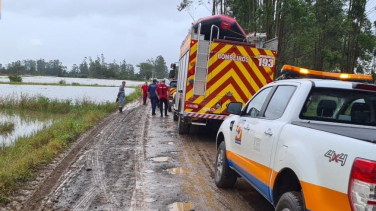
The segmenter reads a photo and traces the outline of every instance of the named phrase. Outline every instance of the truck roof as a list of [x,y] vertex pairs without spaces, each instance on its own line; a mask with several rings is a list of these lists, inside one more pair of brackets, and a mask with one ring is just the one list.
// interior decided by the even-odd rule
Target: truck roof
[[[291,83],[310,84],[316,86],[314,87],[330,88],[349,89],[353,89],[353,85],[355,84],[359,84],[359,82],[345,81],[338,80],[322,79],[283,79],[285,80],[280,80],[272,82],[273,83],[278,83],[278,84],[282,83],[286,83],[291,84]],[[368,84],[371,85],[375,85],[373,84]]]

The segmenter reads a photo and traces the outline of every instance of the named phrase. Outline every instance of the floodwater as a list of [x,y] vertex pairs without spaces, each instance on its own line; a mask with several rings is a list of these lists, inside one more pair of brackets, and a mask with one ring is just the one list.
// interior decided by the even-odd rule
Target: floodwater
[[11,123],[15,124],[13,130],[6,133],[0,134],[0,145],[3,146],[9,146],[13,144],[20,137],[29,137],[41,130],[52,125],[52,119],[39,119],[31,117],[31,115],[25,114],[24,115],[12,114],[0,113],[0,123]]
[[[93,85],[98,84],[96,85],[113,86],[120,86],[123,80],[116,80],[102,79],[82,78],[70,78],[62,77],[42,76],[38,76],[26,77],[22,76],[22,78],[23,82],[32,83],[58,83],[62,80],[65,80],[66,84],[78,83],[82,85]],[[145,82],[139,81],[132,81],[124,80],[126,81],[126,85],[130,86],[134,86],[141,85]],[[3,82],[9,82],[9,78],[6,76],[0,76],[0,81]]]
[[[74,101],[84,99],[92,101],[96,103],[104,103],[107,101],[111,102],[115,102],[119,88],[117,87],[101,87],[79,86],[67,86],[33,85],[22,85],[4,84],[0,84],[0,98],[8,96],[13,97],[18,97],[18,99],[21,95],[26,95],[31,97],[36,95],[40,95],[46,97],[50,99],[56,99],[63,100],[70,99]],[[131,94],[134,90],[134,88],[125,88],[125,94],[127,95]]]
[[[23,82],[38,83],[59,83],[60,80],[65,80],[66,84],[78,83],[82,85],[98,85],[108,86],[110,87],[77,86],[40,85],[27,85],[22,84],[18,85],[10,84],[0,84],[0,99],[18,99],[22,96],[32,97],[39,96],[43,96],[50,99],[66,100],[70,99],[73,103],[85,100],[99,104],[109,102],[115,102],[119,88],[122,80],[89,79],[75,78],[51,77],[37,76],[35,77],[22,77]],[[0,134],[0,145],[7,146],[12,145],[18,137],[27,137],[31,136],[40,130],[51,125],[53,119],[41,120],[34,118],[25,117],[24,115],[13,114],[11,115],[0,112],[0,123],[14,123],[14,129],[8,133]],[[126,81],[126,86],[136,86],[144,83],[145,82],[131,81]],[[135,88],[125,88],[125,94],[126,96],[134,92]],[[8,76],[0,76],[0,82],[9,82]]]

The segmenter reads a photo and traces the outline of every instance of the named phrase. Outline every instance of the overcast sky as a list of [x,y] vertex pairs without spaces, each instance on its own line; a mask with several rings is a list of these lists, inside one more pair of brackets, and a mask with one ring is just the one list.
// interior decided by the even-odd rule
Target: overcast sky
[[[187,11],[177,12],[177,6],[181,0],[108,0],[104,1],[94,0],[1,0],[0,39],[0,63],[4,65],[17,60],[31,59],[36,60],[40,58],[47,60],[59,59],[70,70],[72,65],[81,63],[84,58],[90,56],[95,59],[97,55],[105,54],[106,62],[111,62],[115,59],[118,63],[124,59],[134,66],[151,58],[155,58],[159,55],[164,56],[168,68],[172,62],[178,62],[180,44],[184,39],[193,20]],[[202,6],[195,9],[193,15],[196,20],[203,17],[211,15],[210,11]],[[368,0],[367,10],[371,19],[376,21],[376,13],[374,9],[376,5],[376,0]]]
[[[95,59],[97,55],[105,54],[106,62],[111,62],[115,59],[118,63],[124,59],[134,66],[151,58],[155,58],[159,55],[163,56],[169,68],[170,63],[178,61],[180,45],[187,34],[193,20],[186,11],[178,12],[177,7],[179,0],[109,0],[103,1],[93,0],[1,0],[0,39],[0,63],[4,65],[17,60],[42,58],[46,60],[59,59],[70,70],[72,65],[81,63],[85,56]],[[194,15],[196,19],[210,15],[209,11],[203,7],[196,10]]]

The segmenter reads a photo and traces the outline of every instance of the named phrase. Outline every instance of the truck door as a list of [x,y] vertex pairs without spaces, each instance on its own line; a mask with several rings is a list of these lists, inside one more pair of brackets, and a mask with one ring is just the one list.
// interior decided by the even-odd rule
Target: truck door
[[240,117],[234,123],[233,129],[231,133],[231,145],[234,147],[231,147],[234,151],[236,157],[238,157],[236,165],[233,167],[252,183],[254,187],[260,190],[266,197],[267,192],[264,183],[266,179],[263,174],[265,171],[261,164],[258,164],[257,154],[262,153],[258,151],[253,147],[255,136],[256,131],[260,123],[260,112],[264,106],[265,102],[269,97],[273,88],[274,87],[267,87],[259,92],[259,93],[250,100],[244,108]]
[[272,174],[272,162],[271,164],[272,157],[275,153],[275,149],[272,148],[277,144],[280,131],[286,123],[286,121],[280,120],[296,88],[295,86],[279,86],[274,89],[270,100],[264,103],[265,108],[263,108],[260,115],[251,127],[252,128],[251,132],[254,136],[246,140],[244,144],[246,151],[247,158],[254,162],[254,169],[257,170],[254,176],[256,185],[265,195],[265,197],[272,201],[271,193],[269,190],[273,187],[270,187],[272,182],[270,178]]

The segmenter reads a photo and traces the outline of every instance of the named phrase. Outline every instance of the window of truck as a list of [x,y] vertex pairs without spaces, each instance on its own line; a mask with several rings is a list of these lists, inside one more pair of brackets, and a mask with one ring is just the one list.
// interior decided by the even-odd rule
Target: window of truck
[[175,81],[171,81],[170,86],[172,88],[176,88],[177,86],[177,82]]
[[283,85],[285,86],[278,86],[273,95],[265,111],[264,117],[267,119],[276,119],[281,118],[283,114],[287,106],[287,105],[296,89],[296,87],[294,86],[287,86]]
[[367,91],[352,90],[328,88],[313,88],[304,104],[300,114],[301,119],[313,120],[331,122],[336,122],[348,124],[372,126],[376,126],[376,119],[375,115],[376,111],[376,93]]

